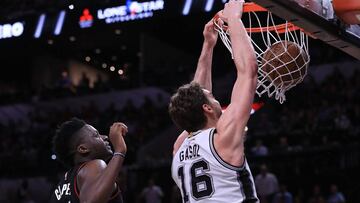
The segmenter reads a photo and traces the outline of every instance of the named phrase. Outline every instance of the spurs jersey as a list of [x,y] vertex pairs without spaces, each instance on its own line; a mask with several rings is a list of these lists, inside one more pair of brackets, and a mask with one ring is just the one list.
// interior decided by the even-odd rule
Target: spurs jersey
[[[81,168],[85,166],[86,162],[84,164],[76,166],[67,172],[65,174],[56,187],[55,190],[52,195],[50,203],[78,203],[80,202],[79,197],[79,192],[77,185],[77,175]],[[121,192],[119,188],[117,186],[117,191],[113,194],[108,203],[123,203]]]
[[172,176],[178,187],[180,188],[183,200],[183,203],[190,203],[194,202],[203,203],[259,203],[256,193],[254,182],[250,169],[246,161],[242,167],[235,167],[223,161],[214,148],[214,137],[216,129],[214,127],[206,130],[196,132],[190,137],[186,138],[174,156],[172,163]]

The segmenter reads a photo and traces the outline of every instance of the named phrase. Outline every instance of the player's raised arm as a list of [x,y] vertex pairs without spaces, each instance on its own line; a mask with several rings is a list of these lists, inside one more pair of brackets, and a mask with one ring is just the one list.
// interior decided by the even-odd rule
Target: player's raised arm
[[225,6],[220,18],[228,24],[232,46],[233,55],[237,73],[237,78],[232,91],[231,102],[227,109],[221,117],[216,127],[218,134],[215,138],[215,147],[219,155],[227,162],[235,166],[239,166],[243,164],[244,160],[244,149],[243,145],[244,137],[244,129],[249,118],[254,95],[256,90],[257,78],[257,62],[255,52],[241,20],[243,5],[244,1],[234,0],[230,0]]
[[218,36],[218,34],[214,29],[214,24],[212,20],[205,25],[203,32],[204,40],[202,49],[198,62],[196,71],[194,77],[193,82],[196,82],[200,84],[200,86],[210,91],[212,91],[212,79],[211,81],[212,76],[211,71],[212,73],[212,66],[213,50],[216,44]]
[[[107,202],[116,187],[115,182],[116,178],[121,170],[124,159],[123,155],[126,154],[127,148],[123,137],[127,132],[127,127],[122,123],[114,123],[111,128],[109,136],[115,150],[114,155],[107,166],[103,160],[95,159],[86,164],[84,168],[79,171],[79,186],[80,194],[79,198],[80,202],[89,202],[94,203]],[[116,156],[116,153],[121,154]]]
[[[218,36],[218,34],[214,29],[214,24],[212,20],[205,25],[203,32],[204,40],[202,49],[198,62],[196,71],[192,82],[194,82],[198,83],[201,87],[206,89],[211,92],[212,90],[212,66],[213,50],[216,44]],[[174,145],[173,150],[173,156],[177,151],[178,149],[181,145],[184,140],[188,135],[188,132],[184,131],[178,136],[178,137]]]

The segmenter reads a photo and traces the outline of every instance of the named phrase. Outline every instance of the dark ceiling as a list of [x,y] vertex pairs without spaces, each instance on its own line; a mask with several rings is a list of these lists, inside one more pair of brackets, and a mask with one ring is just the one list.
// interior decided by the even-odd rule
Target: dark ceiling
[[25,15],[30,15],[39,13],[44,12],[50,12],[55,11],[66,8],[71,4],[78,6],[95,6],[101,7],[113,2],[118,2],[114,0],[0,0],[0,21],[5,21],[15,19],[21,17]]

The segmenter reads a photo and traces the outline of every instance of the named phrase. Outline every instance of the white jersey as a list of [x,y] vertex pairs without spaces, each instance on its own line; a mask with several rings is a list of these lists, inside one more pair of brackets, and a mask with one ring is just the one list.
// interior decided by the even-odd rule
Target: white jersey
[[196,132],[193,136],[186,138],[174,156],[172,163],[172,176],[177,185],[180,189],[184,203],[193,203],[191,202],[206,203],[259,203],[256,193],[254,182],[250,169],[246,161],[242,167],[235,167],[223,161],[214,148],[214,135],[215,128],[211,128],[206,130]]

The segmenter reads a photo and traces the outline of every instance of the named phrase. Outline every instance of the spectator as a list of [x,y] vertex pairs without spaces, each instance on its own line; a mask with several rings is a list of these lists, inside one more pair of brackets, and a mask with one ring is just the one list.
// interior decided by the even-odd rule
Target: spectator
[[274,196],[278,190],[279,186],[278,185],[278,181],[275,175],[269,172],[268,173],[267,165],[263,164],[260,169],[260,174],[258,174],[255,178],[255,183],[260,201],[262,203],[271,203],[273,199]]
[[176,186],[178,185],[173,185],[171,192],[171,199],[170,203],[182,203],[182,200],[181,193],[178,187]]
[[280,187],[280,191],[275,195],[273,199],[273,203],[293,203],[293,197],[291,193],[287,191],[287,186],[282,184]]
[[334,120],[335,126],[337,129],[342,130],[347,130],[349,129],[351,124],[349,119],[345,112],[344,112],[345,110],[343,109],[339,106],[338,106],[336,114],[337,114]]
[[274,148],[274,152],[277,153],[285,153],[290,151],[293,149],[289,146],[288,142],[288,138],[284,136],[281,136],[279,139],[279,146],[275,147]]
[[327,201],[327,203],[345,203],[345,199],[344,195],[340,192],[338,190],[337,185],[333,184],[330,187],[330,193],[331,193]]
[[267,156],[268,154],[268,149],[267,147],[263,145],[263,141],[261,139],[257,139],[259,140],[256,140],[256,145],[253,147],[252,147],[251,151],[254,156]]
[[299,188],[296,193],[296,195],[294,195],[294,203],[302,203],[306,202],[303,200],[305,200],[304,196],[304,192],[302,188]]
[[21,184],[21,186],[18,190],[17,196],[18,196],[19,203],[35,203],[35,202],[32,198],[28,189],[28,182],[27,180],[23,180]]
[[72,85],[72,83],[67,71],[63,71],[61,74],[61,78],[58,83],[59,87],[65,89],[70,89]]
[[161,203],[161,200],[163,196],[163,192],[161,188],[159,186],[155,185],[154,179],[150,178],[148,182],[148,187],[144,188],[144,189],[141,194],[141,199],[142,197],[145,201],[145,203]]
[[90,85],[90,81],[88,77],[84,71],[82,74],[82,75],[81,79],[79,83],[78,87],[80,94],[88,93]]
[[325,199],[322,195],[321,193],[321,189],[319,185],[315,185],[313,189],[313,193],[308,202],[309,203],[325,203]]

